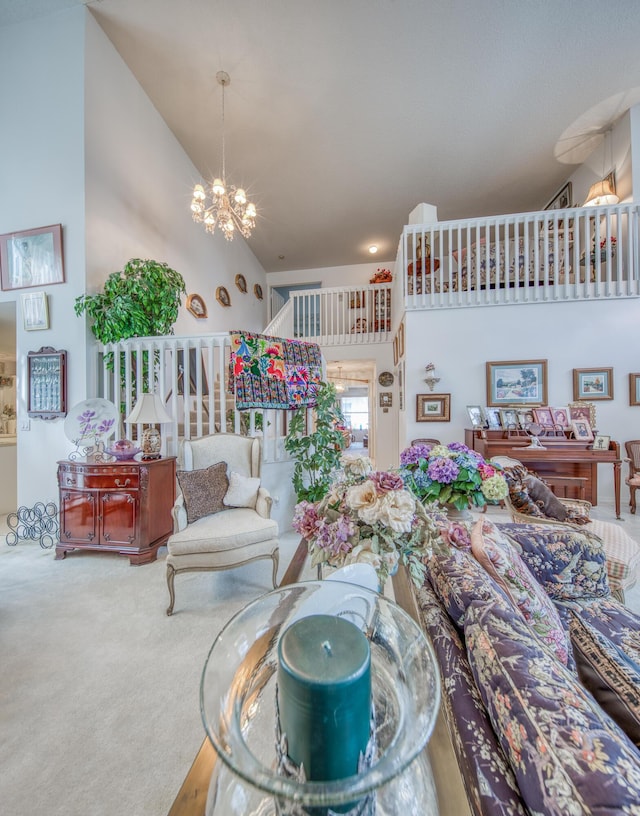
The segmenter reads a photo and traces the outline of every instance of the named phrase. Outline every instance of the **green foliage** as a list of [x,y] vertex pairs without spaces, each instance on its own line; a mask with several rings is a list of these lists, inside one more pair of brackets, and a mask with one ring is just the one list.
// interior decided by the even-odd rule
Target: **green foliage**
[[78,316],[85,312],[92,319],[91,330],[98,341],[106,344],[134,337],[161,336],[173,333],[173,325],[177,319],[181,293],[186,295],[186,287],[182,276],[165,263],[151,260],[131,259],[121,271],[112,273],[105,282],[102,293],[76,297],[74,309]]
[[293,413],[284,447],[294,460],[293,486],[297,497],[297,502],[305,500],[312,502],[320,501],[328,492],[332,472],[339,467],[341,453],[344,443],[344,437],[336,425],[344,422],[334,385],[322,382],[318,390],[315,410],[314,430],[305,434],[306,409],[300,408]]

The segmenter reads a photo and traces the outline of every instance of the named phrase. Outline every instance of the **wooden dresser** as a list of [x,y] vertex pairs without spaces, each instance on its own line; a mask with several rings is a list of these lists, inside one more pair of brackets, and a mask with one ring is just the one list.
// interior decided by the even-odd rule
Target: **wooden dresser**
[[128,556],[131,564],[143,564],[156,560],[158,548],[165,542],[173,530],[171,510],[175,500],[175,456],[148,461],[96,462],[58,461],[58,475],[60,518],[60,540],[56,548],[56,559],[64,558],[67,552],[76,549],[109,551]]
[[584,498],[592,504],[597,505],[598,492],[597,487],[597,464],[613,464],[616,518],[620,518],[620,474],[621,468],[620,447],[618,442],[611,441],[608,450],[593,449],[590,443],[565,437],[541,437],[540,441],[544,448],[530,447],[531,439],[527,436],[509,436],[502,430],[465,429],[465,444],[479,453],[487,460],[494,456],[507,456],[518,460],[554,487],[554,477],[565,480],[565,485],[573,479],[576,488],[569,487],[564,495],[570,498]]

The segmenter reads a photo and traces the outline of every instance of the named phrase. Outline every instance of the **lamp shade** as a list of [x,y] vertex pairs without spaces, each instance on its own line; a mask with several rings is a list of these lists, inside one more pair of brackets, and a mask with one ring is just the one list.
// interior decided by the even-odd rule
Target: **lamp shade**
[[135,406],[125,421],[129,423],[144,423],[153,424],[167,422],[171,422],[172,418],[168,415],[161,399],[158,394],[144,393],[137,401]]
[[590,187],[584,206],[604,206],[618,204],[619,198],[613,189],[609,179],[605,178]]

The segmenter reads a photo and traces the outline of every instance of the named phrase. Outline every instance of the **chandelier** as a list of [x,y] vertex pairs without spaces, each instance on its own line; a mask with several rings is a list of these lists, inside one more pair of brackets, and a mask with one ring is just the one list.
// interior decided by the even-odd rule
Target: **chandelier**
[[[208,190],[201,184],[195,184],[191,206],[193,220],[203,224],[207,232],[214,233],[217,224],[227,240],[233,240],[236,228],[245,238],[249,238],[255,226],[256,210],[255,205],[248,201],[244,189],[226,185],[225,160],[225,128],[224,105],[224,90],[230,83],[229,73],[220,70],[216,75],[217,82],[222,86],[222,171],[221,176],[214,179]],[[209,200],[206,199],[209,192]]]

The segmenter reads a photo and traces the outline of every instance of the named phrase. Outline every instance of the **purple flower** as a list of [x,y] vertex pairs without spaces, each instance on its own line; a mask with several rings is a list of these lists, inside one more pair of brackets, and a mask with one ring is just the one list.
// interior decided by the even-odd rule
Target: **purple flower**
[[427,459],[432,446],[421,444],[415,444],[403,450],[400,455],[400,463],[403,465],[418,464],[420,459]]
[[301,535],[304,539],[310,540],[315,536],[317,528],[320,523],[320,519],[317,512],[317,506],[311,502],[303,501],[295,506],[294,517],[292,523],[293,529]]
[[471,543],[470,534],[468,530],[464,525],[454,522],[445,527],[440,531],[445,542],[454,547],[461,550],[467,550],[471,548]]
[[325,550],[332,556],[337,556],[343,553],[349,552],[351,548],[350,537],[354,535],[356,531],[356,527],[353,521],[347,516],[341,515],[333,522],[328,522],[324,519],[320,519],[315,531],[317,546]]
[[369,479],[375,483],[378,493],[385,493],[390,491],[403,489],[404,485],[403,478],[398,474],[393,472],[377,471],[369,475]]
[[428,476],[434,481],[444,484],[448,484],[455,481],[459,473],[459,466],[453,460],[444,458],[439,458],[430,463],[427,470]]
[[457,442],[453,442],[448,445],[449,450],[457,452],[471,453],[470,449],[462,443]]

